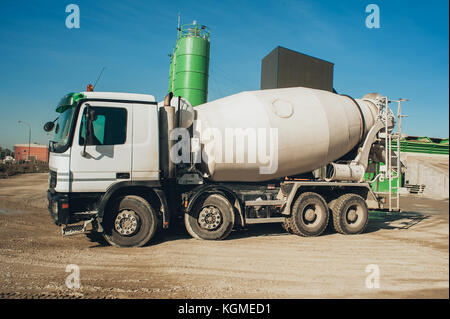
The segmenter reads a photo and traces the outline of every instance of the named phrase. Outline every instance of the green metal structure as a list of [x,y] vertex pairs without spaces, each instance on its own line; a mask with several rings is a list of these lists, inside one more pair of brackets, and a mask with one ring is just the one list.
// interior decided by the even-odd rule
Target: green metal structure
[[[385,193],[389,192],[389,181],[386,179],[382,181],[378,180],[372,183],[371,184],[372,189],[376,192],[381,192]],[[386,165],[383,163],[377,163],[375,172],[370,172],[365,174],[365,179],[366,181],[370,181],[374,179],[380,172],[380,167]],[[397,178],[393,178],[391,182],[391,189],[396,187],[397,183]],[[402,185],[402,179],[403,181],[404,174],[400,174],[399,179],[399,185]]]
[[[444,154],[449,155],[449,139],[444,139],[424,137],[409,136],[401,139],[400,143],[401,151],[404,152],[422,153],[431,154]],[[393,145],[396,146],[396,141],[393,141]]]
[[[400,148],[401,152],[419,153],[428,154],[440,154],[449,155],[449,139],[432,138],[428,137],[409,136],[401,139],[400,142]],[[371,184],[373,190],[377,192],[388,192],[389,188],[389,183],[388,179],[383,181],[379,181]],[[380,166],[384,166],[384,163],[379,163],[376,168],[375,172],[367,173],[365,175],[365,180],[369,181],[375,178],[379,172]],[[397,141],[393,139],[392,144],[394,151],[397,151]],[[395,177],[392,181],[392,186],[395,186],[397,182]],[[400,185],[402,185],[402,177],[404,177],[404,174],[400,174]]]
[[194,106],[207,102],[209,67],[210,43],[210,30],[205,26],[196,24],[182,25],[178,32],[177,42],[172,54],[169,72],[169,84],[168,91],[173,92],[175,96],[180,96],[186,99]]

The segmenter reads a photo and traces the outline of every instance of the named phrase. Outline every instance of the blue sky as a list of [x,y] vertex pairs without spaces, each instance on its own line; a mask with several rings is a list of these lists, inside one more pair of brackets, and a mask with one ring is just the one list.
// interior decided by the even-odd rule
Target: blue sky
[[[404,112],[409,116],[404,122],[403,131],[410,135],[425,135],[435,137],[448,137],[449,123],[449,5],[447,0],[411,1],[348,0],[344,1],[266,1],[136,1],[83,1],[0,1],[0,146],[7,147],[28,142],[28,128],[16,122],[20,119],[32,125],[32,141],[46,144],[49,138],[41,128],[45,122],[56,117],[55,107],[60,98],[68,92],[84,90],[87,84],[95,81],[102,67],[106,68],[96,90],[148,93],[161,100],[167,91],[169,60],[168,56],[176,40],[177,12],[181,13],[182,23],[190,23],[194,20],[211,28],[211,48],[209,100],[247,90],[257,90],[260,86],[261,59],[279,45],[335,63],[334,87],[339,92],[358,98],[369,92],[379,92],[392,98],[404,97],[412,100],[404,105]],[[381,29],[369,29],[365,27],[366,5],[374,3],[380,7]],[[65,25],[67,14],[64,9],[72,2],[80,6],[80,29],[68,29]]]

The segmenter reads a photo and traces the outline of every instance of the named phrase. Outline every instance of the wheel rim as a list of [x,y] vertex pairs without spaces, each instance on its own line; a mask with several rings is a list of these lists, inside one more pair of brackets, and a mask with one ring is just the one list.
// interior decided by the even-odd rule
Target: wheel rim
[[305,207],[302,212],[302,219],[304,224],[309,227],[314,227],[318,225],[322,222],[323,218],[323,214],[324,212],[321,206],[314,204],[310,204],[306,206]]
[[197,221],[200,227],[207,230],[214,230],[218,228],[222,222],[222,215],[217,207],[213,206],[207,206],[202,209],[199,214]]
[[140,226],[140,221],[137,215],[134,211],[130,210],[121,210],[117,215],[114,224],[115,229],[120,235],[125,236],[130,236],[135,234],[138,230]]
[[362,205],[355,204],[354,205],[350,205],[347,209],[345,213],[345,220],[347,225],[352,228],[358,228],[364,221],[364,209],[360,206]]

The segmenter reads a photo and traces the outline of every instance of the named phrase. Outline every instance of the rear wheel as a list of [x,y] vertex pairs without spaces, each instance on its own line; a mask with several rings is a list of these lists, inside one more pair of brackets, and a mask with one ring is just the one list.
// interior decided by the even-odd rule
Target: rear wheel
[[346,194],[341,196],[330,206],[333,216],[333,224],[336,231],[342,234],[359,234],[363,232],[367,225],[368,221],[368,208],[364,199],[360,196],[356,194]]
[[129,195],[119,199],[111,205],[105,215],[103,224],[105,240],[112,245],[120,247],[139,247],[145,245],[148,241],[154,237],[160,223],[159,219],[155,211],[147,201],[141,197],[133,195]]
[[327,205],[323,197],[316,193],[311,192],[307,192],[300,195],[295,202],[292,209],[291,216],[289,219],[289,225],[293,232],[298,235],[308,237],[317,236],[323,233],[328,224],[329,218],[329,214]]
[[226,238],[231,232],[234,226],[235,219],[234,210],[231,204],[224,196],[217,194],[209,194],[211,195],[206,195],[199,199],[191,212],[185,214],[185,225],[188,232],[193,238],[208,240],[218,240]]

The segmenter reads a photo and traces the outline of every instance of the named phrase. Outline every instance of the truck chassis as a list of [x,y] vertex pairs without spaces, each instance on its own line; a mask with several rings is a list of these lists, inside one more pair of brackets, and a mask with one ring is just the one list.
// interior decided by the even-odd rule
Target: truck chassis
[[[285,180],[263,183],[210,183],[192,186],[170,183],[158,185],[142,182],[137,183],[125,182],[115,184],[114,188],[103,194],[58,194],[56,198],[49,189],[48,196],[50,214],[58,225],[63,225],[63,235],[70,235],[88,232],[87,225],[91,223],[93,231],[102,233],[109,243],[118,246],[143,246],[156,234],[159,229],[167,229],[169,225],[183,220],[187,230],[194,238],[210,240],[224,239],[236,228],[244,229],[250,224],[280,222],[286,231],[302,236],[319,236],[331,222],[335,230],[344,234],[357,234],[363,232],[367,224],[369,209],[383,210],[383,198],[376,195],[367,183]],[[82,225],[72,225],[81,221]]]

